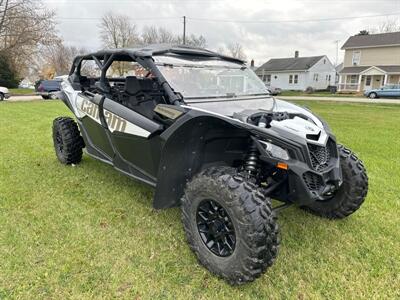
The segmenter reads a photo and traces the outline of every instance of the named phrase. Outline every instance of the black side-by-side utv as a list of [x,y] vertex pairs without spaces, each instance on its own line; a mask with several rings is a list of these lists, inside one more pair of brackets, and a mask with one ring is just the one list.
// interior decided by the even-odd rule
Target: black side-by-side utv
[[[347,217],[358,209],[367,195],[368,181],[364,165],[349,149],[339,145],[327,124],[307,109],[271,97],[262,81],[240,60],[203,49],[184,46],[154,45],[139,49],[107,50],[76,57],[69,75],[62,83],[61,98],[77,118],[59,117],[53,122],[53,139],[57,157],[63,164],[76,164],[81,161],[83,148],[88,155],[111,165],[121,172],[155,188],[153,204],[156,209],[181,206],[184,229],[190,246],[201,263],[212,272],[234,285],[251,281],[262,274],[276,259],[279,243],[276,211],[293,204],[320,216],[332,219]],[[273,208],[270,199],[280,200],[283,204]]]

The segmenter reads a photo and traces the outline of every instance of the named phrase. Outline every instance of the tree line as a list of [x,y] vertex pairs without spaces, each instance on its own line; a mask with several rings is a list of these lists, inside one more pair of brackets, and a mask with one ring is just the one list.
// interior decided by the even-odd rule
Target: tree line
[[[56,28],[56,12],[46,8],[41,0],[0,0],[0,86],[15,87],[22,78],[29,77],[32,81],[41,78],[52,78],[56,75],[68,74],[73,58],[78,55],[89,51],[85,48],[68,45],[58,34]],[[133,22],[129,16],[110,13],[103,16],[97,25],[99,30],[99,38],[101,42],[102,48],[121,48],[138,47],[149,44],[160,43],[183,44],[182,36],[162,27],[153,25],[140,28]],[[246,59],[244,48],[240,43],[236,42],[219,48],[216,52],[242,59]],[[399,20],[388,20],[372,30],[359,32],[363,34],[396,31],[400,30]],[[198,47],[207,47],[206,38],[202,35],[189,34],[186,38],[185,44]]]
[[[58,34],[56,28],[56,15],[55,11],[47,9],[41,0],[0,0],[0,86],[16,87],[22,78],[28,77],[32,80],[52,78],[56,75],[68,74],[73,57],[89,51],[83,47],[69,46]],[[102,48],[121,48],[138,47],[149,44],[160,43],[183,44],[182,36],[174,33],[165,28],[153,25],[140,28],[127,16],[110,13],[103,16],[97,25]],[[185,44],[198,47],[207,47],[207,42],[203,35],[190,34],[186,37]],[[226,54],[244,58],[243,48],[239,45],[228,45]]]

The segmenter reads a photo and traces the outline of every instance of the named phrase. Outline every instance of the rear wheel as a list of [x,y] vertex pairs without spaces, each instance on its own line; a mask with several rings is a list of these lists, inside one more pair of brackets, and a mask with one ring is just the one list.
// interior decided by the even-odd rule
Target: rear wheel
[[368,191],[368,179],[366,170],[363,164],[351,150],[341,145],[339,145],[340,162],[343,176],[343,182],[341,186],[334,196],[330,199],[325,201],[317,201],[306,207],[313,213],[317,215],[331,219],[338,219],[346,217],[358,210],[364,201]]
[[261,275],[268,267],[272,265],[276,257],[279,243],[278,236],[278,229],[275,216],[272,210],[270,200],[257,191],[257,186],[248,182],[240,174],[236,174],[234,169],[226,167],[214,167],[205,170],[196,176],[187,185],[182,201],[182,220],[189,245],[196,255],[200,263],[213,273],[225,279],[232,284],[239,284],[253,280]]
[[84,146],[83,140],[81,136],[77,125],[73,119],[68,117],[58,117],[53,122],[53,139],[56,155],[59,161],[64,164],[76,164],[80,162],[82,158],[82,150]]
[[49,96],[45,95],[42,95],[42,99],[47,100],[49,99]]
[[52,92],[49,94],[49,98],[53,100],[58,99],[58,95],[57,92]]
[[371,92],[369,95],[370,100],[371,99],[373,99],[377,98],[377,94],[375,92]]

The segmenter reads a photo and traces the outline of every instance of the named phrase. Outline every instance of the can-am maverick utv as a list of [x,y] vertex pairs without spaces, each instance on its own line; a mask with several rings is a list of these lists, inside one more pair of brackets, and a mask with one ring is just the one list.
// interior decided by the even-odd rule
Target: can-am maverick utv
[[[83,148],[92,157],[107,163],[123,173],[156,188],[153,203],[156,209],[181,206],[183,224],[188,242],[201,264],[233,285],[254,280],[272,264],[277,255],[279,240],[275,212],[292,203],[320,216],[333,219],[346,217],[358,209],[366,197],[368,186],[366,171],[361,161],[348,149],[338,144],[328,125],[321,119],[306,109],[271,97],[260,79],[240,60],[203,49],[182,46],[154,45],[139,49],[107,50],[76,57],[68,78],[62,82],[61,98],[76,117],[76,121],[67,117],[58,117],[53,124],[53,139],[57,157],[63,164],[76,164],[81,161]],[[282,205],[272,208],[271,198],[281,201]]]

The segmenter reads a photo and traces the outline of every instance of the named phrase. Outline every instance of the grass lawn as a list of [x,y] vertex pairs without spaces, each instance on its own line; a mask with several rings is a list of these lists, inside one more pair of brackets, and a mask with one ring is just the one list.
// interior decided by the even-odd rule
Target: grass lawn
[[300,91],[293,91],[287,90],[285,91],[281,91],[283,92],[276,97],[283,96],[305,96],[306,98],[309,97],[360,97],[360,95],[348,93],[347,94],[337,93],[334,94],[328,91],[317,91],[310,94]]
[[9,89],[10,94],[14,96],[17,95],[33,95],[35,94],[35,90],[33,89],[17,88],[13,89]]
[[52,119],[60,115],[71,115],[60,101],[20,103],[0,103],[0,299],[84,299],[88,298],[165,299],[369,299],[400,299],[400,106],[319,102],[295,102],[305,104],[328,121],[340,141],[355,150],[364,161],[369,172],[370,190],[366,202],[359,211],[345,220],[331,221],[314,216],[294,207],[284,210],[279,217],[281,232],[281,247],[276,263],[258,281],[239,287],[232,287],[213,276],[198,263],[186,244],[178,208],[159,211],[152,209],[153,190],[122,175],[109,166],[84,155],[82,163],[75,167],[61,165],[56,159],[53,149],[51,135]]

